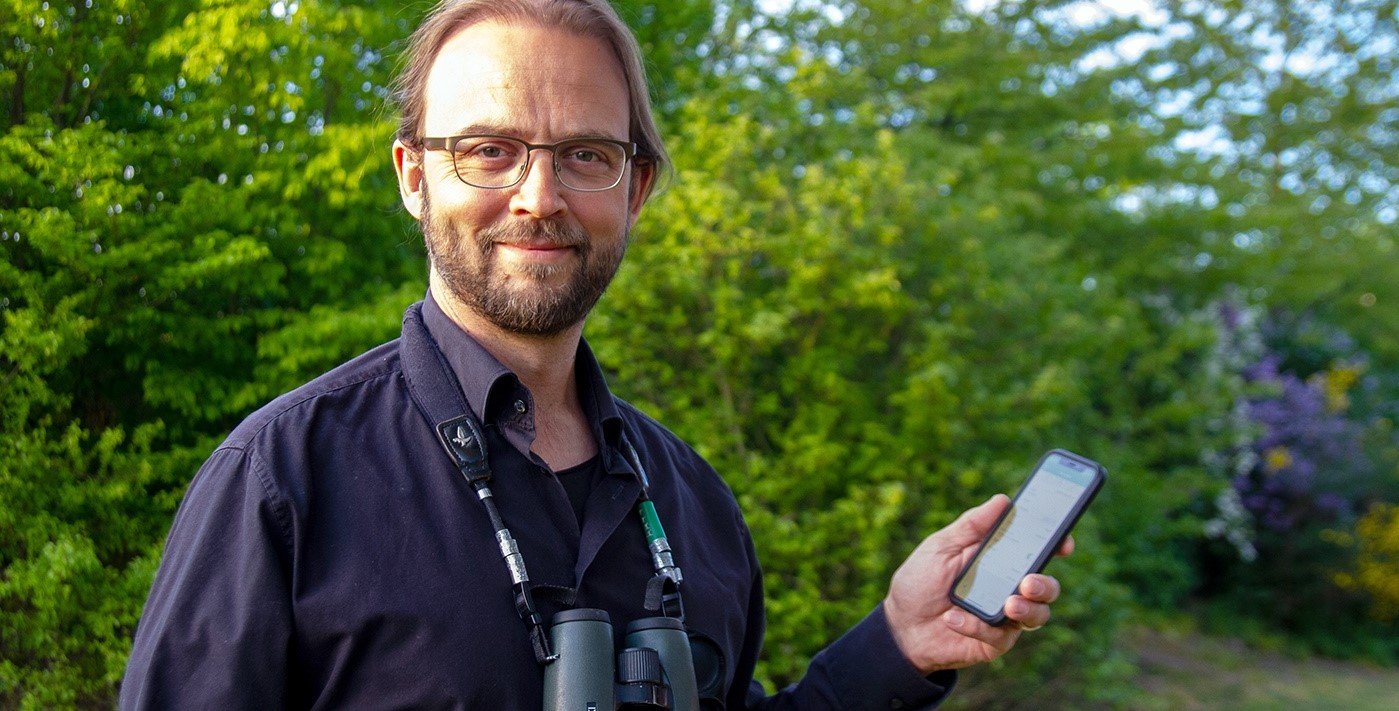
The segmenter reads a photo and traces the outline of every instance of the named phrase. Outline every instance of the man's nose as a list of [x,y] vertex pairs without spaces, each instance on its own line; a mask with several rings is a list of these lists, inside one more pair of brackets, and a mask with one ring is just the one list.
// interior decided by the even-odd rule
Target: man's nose
[[539,218],[557,217],[566,211],[566,203],[561,192],[563,188],[558,179],[555,169],[553,151],[535,149],[530,151],[527,161],[526,174],[523,179],[517,186],[511,200],[511,210],[518,214],[526,214]]

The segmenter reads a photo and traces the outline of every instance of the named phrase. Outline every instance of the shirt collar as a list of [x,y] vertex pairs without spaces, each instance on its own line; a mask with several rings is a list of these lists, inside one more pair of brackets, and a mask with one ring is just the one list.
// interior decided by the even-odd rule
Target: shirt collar
[[[515,414],[513,410],[515,401],[532,402],[532,398],[517,376],[446,315],[429,291],[423,300],[422,313],[425,327],[445,356],[472,410],[483,423],[495,423],[503,411]],[[581,338],[575,358],[575,375],[581,404],[598,441],[614,448],[618,445],[622,424],[617,405],[607,385],[600,366],[585,340]]]

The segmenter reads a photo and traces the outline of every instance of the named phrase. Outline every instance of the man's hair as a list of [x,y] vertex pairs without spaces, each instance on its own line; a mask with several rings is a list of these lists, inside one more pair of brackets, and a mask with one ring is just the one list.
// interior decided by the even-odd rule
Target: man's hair
[[629,98],[629,139],[638,145],[638,158],[653,166],[659,178],[669,169],[670,163],[652,113],[640,49],[635,37],[606,0],[442,0],[425,18],[412,35],[404,55],[405,64],[394,84],[395,96],[402,112],[396,136],[406,146],[419,147],[426,108],[426,87],[430,70],[442,45],[459,30],[478,23],[492,20],[557,28],[602,41],[610,47],[622,66]]

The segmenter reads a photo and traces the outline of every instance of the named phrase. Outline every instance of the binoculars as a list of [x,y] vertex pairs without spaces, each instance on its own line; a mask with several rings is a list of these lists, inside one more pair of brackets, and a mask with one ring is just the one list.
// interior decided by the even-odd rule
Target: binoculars
[[583,711],[648,710],[699,711],[698,691],[690,644],[683,622],[673,617],[653,617],[636,620],[627,626],[623,650],[614,657],[612,627],[608,613],[598,609],[585,608],[562,611],[555,616],[548,636],[557,658],[545,667],[543,711]]

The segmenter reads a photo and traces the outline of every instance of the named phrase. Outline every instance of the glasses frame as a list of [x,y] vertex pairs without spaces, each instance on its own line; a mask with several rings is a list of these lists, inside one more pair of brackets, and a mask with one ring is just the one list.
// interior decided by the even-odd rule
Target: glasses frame
[[[626,174],[626,165],[639,156],[637,143],[608,138],[587,136],[571,138],[554,143],[540,144],[533,144],[513,136],[497,134],[481,134],[477,133],[443,137],[423,137],[418,141],[423,149],[447,151],[452,154],[454,173],[464,184],[481,189],[507,189],[519,185],[527,176],[531,167],[531,154],[536,150],[548,150],[552,157],[551,162],[555,176],[561,186],[576,192],[601,192],[613,189],[619,185]],[[516,179],[507,185],[497,186],[486,186],[478,185],[467,180],[462,176],[456,164],[454,147],[457,142],[470,138],[504,139],[526,146],[526,159]],[[558,159],[558,147],[578,141],[599,141],[619,146],[624,150],[623,170],[619,172],[615,182],[607,187],[583,189],[568,185],[562,175]]]

